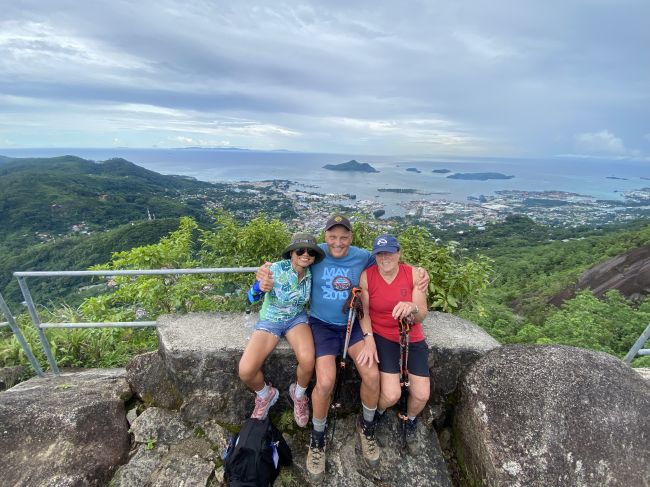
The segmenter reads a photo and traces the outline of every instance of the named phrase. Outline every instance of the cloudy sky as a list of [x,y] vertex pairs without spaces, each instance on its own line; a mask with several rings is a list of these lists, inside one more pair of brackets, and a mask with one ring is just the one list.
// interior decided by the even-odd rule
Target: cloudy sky
[[317,1],[110,0],[0,0],[0,148],[39,147],[160,147],[206,146],[370,154],[525,156],[572,155],[650,159],[650,2],[646,0],[527,0]]

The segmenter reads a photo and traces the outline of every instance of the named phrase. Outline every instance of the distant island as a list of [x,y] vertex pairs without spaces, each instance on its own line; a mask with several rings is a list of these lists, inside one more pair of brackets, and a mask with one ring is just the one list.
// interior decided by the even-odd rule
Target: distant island
[[628,178],[624,178],[613,176],[608,176],[605,178],[609,179],[618,180],[628,180]]
[[412,167],[410,167],[406,169],[406,171],[418,173],[422,173],[421,172],[418,168]]
[[510,176],[499,173],[487,172],[489,173],[455,173],[446,177],[450,179],[473,180],[477,180],[484,181],[494,179],[511,179],[515,176]]
[[360,163],[355,160],[351,160],[344,163],[334,165],[330,163],[322,167],[329,170],[340,171],[351,171],[371,173],[378,173],[379,171],[367,163]]
[[435,169],[431,171],[434,173],[445,174],[451,172],[451,170],[447,169]]
[[409,188],[380,188],[376,191],[383,192],[404,193],[413,194],[419,192],[415,189]]

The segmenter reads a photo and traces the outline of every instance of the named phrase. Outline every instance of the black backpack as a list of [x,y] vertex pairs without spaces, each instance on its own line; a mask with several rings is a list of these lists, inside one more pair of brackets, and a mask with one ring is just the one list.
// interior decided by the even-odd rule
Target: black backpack
[[225,478],[231,487],[267,487],[273,484],[278,475],[280,467],[290,465],[292,461],[292,455],[291,450],[279,431],[268,418],[262,420],[250,418],[245,421],[238,435],[232,436],[224,453],[224,466]]

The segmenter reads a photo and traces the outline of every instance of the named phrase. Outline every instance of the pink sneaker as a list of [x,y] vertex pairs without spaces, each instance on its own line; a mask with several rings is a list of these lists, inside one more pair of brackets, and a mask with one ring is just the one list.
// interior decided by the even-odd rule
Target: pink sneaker
[[265,419],[268,414],[269,409],[277,402],[279,395],[279,391],[273,387],[269,383],[269,391],[265,399],[263,399],[256,395],[255,402],[255,407],[252,414],[251,413],[251,418],[258,419]]
[[294,418],[296,422],[299,427],[305,427],[309,420],[309,410],[308,403],[309,401],[306,395],[299,399],[295,397],[296,383],[292,383],[289,388],[289,393],[294,405]]

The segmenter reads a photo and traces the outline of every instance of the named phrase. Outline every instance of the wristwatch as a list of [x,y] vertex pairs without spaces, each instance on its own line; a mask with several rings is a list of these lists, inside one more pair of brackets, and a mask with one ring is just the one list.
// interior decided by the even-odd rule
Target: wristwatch
[[364,338],[368,336],[373,336],[373,335],[372,331],[368,331],[370,332],[363,333],[363,336]]
[[417,305],[418,304],[413,303],[415,307],[415,311],[411,313],[414,315],[417,315],[419,313],[419,309]]

